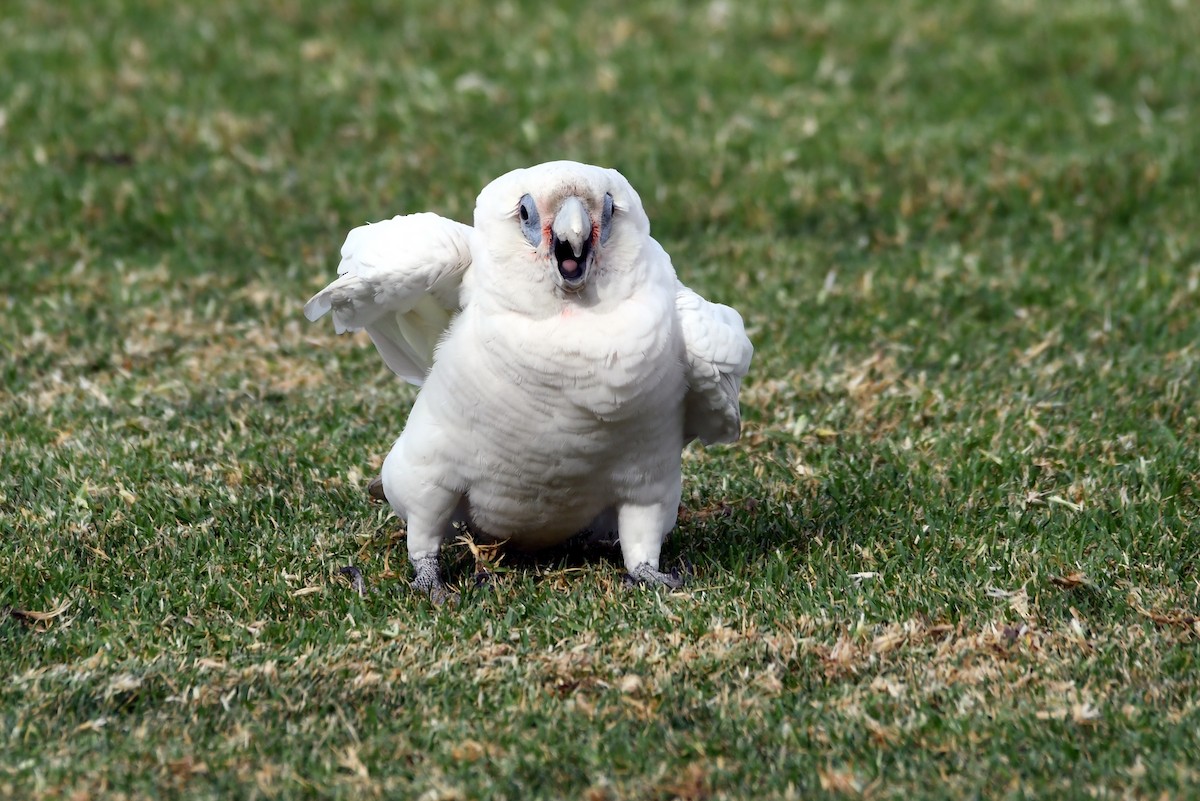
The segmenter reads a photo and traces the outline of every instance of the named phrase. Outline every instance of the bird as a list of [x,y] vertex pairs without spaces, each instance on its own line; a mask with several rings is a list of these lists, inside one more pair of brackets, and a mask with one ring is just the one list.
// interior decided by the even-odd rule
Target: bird
[[617,170],[569,161],[553,161],[508,172],[487,184],[478,195],[471,226],[425,211],[355,227],[345,239],[335,280],[311,298],[303,310],[311,322],[331,313],[336,333],[365,330],[385,363],[400,379],[420,387],[402,432],[384,460],[377,485],[397,516],[405,521],[413,588],[437,600],[450,597],[441,570],[439,551],[459,527],[528,550],[557,545],[582,532],[616,534],[629,583],[679,588],[683,577],[660,569],[661,548],[676,522],[681,497],[683,448],[695,439],[707,444],[736,442],[741,432],[739,392],[755,352],[740,314],[729,306],[708,301],[679,281],[669,255],[653,237],[641,198]]

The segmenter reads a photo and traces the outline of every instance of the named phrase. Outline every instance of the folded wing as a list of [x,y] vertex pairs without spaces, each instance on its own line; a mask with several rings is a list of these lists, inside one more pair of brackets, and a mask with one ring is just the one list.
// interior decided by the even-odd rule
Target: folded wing
[[432,365],[435,346],[456,312],[461,308],[460,293],[463,277],[471,262],[470,249],[471,227],[430,213],[401,216],[352,229],[342,248],[338,279],[312,297],[305,306],[305,316],[312,322],[331,312],[337,333],[365,329],[389,368],[407,382],[420,386]]
[[740,435],[739,393],[742,378],[747,374],[754,348],[746,335],[742,317],[731,307],[709,302],[679,282],[677,286],[676,305],[686,349],[686,366],[689,388],[685,401],[685,442],[699,437],[704,444],[734,442]]

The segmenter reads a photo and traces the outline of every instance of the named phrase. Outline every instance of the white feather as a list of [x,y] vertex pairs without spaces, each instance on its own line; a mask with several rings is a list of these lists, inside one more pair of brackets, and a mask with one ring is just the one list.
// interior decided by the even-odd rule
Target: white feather
[[689,440],[699,437],[704,444],[734,442],[740,435],[739,393],[742,378],[746,375],[753,355],[753,347],[746,336],[742,317],[731,307],[709,302],[682,284],[677,283],[676,310],[679,316],[686,349],[689,392],[686,399],[685,438]]
[[306,317],[313,322],[331,311],[336,333],[365,329],[387,365],[405,381],[420,386],[432,366],[436,343],[460,307],[460,289],[464,274],[470,266],[471,228],[428,212],[394,218],[352,229],[342,248],[337,279],[310,299],[304,309]]

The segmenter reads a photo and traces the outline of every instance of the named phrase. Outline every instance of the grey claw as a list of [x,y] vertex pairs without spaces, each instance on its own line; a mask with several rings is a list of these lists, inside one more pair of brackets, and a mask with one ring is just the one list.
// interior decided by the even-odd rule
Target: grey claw
[[383,489],[382,476],[378,476],[371,480],[367,486],[367,492],[370,498],[382,502],[388,502]]
[[451,590],[444,585],[430,592],[429,596],[431,603],[438,607],[447,606],[453,607],[458,605],[459,597],[458,593]]
[[349,579],[354,590],[362,597],[366,596],[364,578],[360,569],[352,565],[342,566],[338,571],[339,574],[345,576]]
[[683,587],[685,582],[684,577],[677,571],[666,573],[657,570],[648,563],[642,563],[625,575],[624,582],[626,586],[637,586],[641,585],[658,586],[664,586],[670,589],[679,589]]

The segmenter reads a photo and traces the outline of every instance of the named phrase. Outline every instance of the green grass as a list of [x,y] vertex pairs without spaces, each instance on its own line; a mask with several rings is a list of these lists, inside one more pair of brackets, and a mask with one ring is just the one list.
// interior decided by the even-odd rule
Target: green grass
[[[10,0],[0,21],[0,749],[0,797],[404,797],[437,798],[1180,797],[1200,794],[1200,233],[1200,13],[1192,2],[643,3],[236,3]],[[687,453],[683,519],[665,554],[696,569],[686,592],[626,591],[611,557],[568,553],[515,561],[489,590],[473,590],[471,554],[455,545],[448,560],[463,603],[440,610],[406,592],[402,531],[361,489],[404,422],[413,392],[390,377],[369,345],[302,320],[301,303],[330,278],[344,232],[363,221],[426,208],[467,221],[479,187],[510,168],[563,156],[618,167],[631,179],[685,282],[745,315],[758,351],[744,394],[745,436],[733,447]],[[336,571],[353,562],[373,591],[360,599]]]

